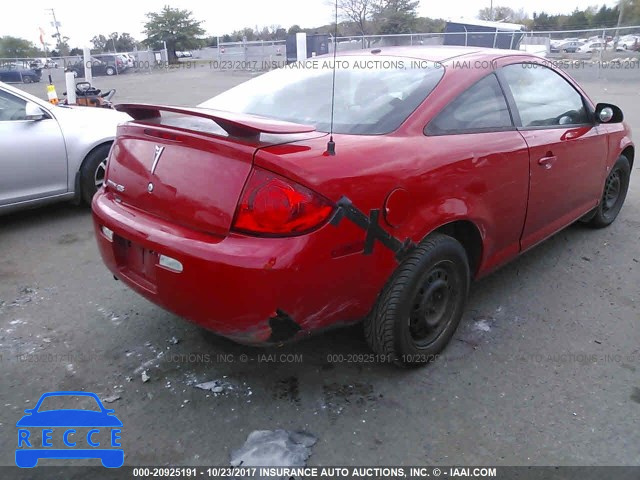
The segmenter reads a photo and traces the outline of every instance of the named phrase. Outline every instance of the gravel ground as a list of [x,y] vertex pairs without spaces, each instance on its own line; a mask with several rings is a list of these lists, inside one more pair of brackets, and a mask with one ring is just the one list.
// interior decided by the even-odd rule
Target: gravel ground
[[[236,345],[204,331],[156,307],[113,279],[99,259],[88,210],[63,204],[0,218],[0,396],[0,433],[5,447],[0,452],[0,465],[12,465],[17,420],[45,391],[82,389],[118,399],[110,403],[125,426],[122,433],[126,465],[229,465],[231,451],[241,447],[252,430],[303,430],[316,436],[309,465],[471,464],[490,465],[640,465],[640,246],[640,161],[636,163],[629,196],[616,224],[598,232],[574,225],[473,286],[467,312],[445,355],[427,368],[411,371],[350,360],[368,351],[359,327],[336,331],[282,348],[263,350]],[[118,89],[116,100],[194,104],[252,76],[246,73],[220,73],[202,69],[96,79],[98,87]],[[636,70],[623,80],[605,82],[582,72],[584,85],[594,99],[620,104],[636,132],[640,131],[640,96]],[[214,391],[204,391],[194,385],[217,380]],[[44,97],[44,84],[27,86],[29,91]]]

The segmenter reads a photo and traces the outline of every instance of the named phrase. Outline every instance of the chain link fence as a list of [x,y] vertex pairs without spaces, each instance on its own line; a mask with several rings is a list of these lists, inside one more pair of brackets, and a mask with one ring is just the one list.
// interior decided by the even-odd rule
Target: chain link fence
[[[559,66],[571,70],[571,74],[579,79],[590,78],[637,78],[640,71],[640,26],[629,27],[559,31],[419,33],[392,35],[375,35],[329,38],[328,45],[330,55],[336,49],[336,53],[400,46],[410,47],[448,45],[499,46],[506,45],[515,49],[542,56]],[[201,69],[225,70],[263,71],[283,67],[287,62],[287,41],[268,41],[220,42],[219,46],[200,49],[178,59],[178,68],[197,67]],[[94,76],[160,72],[177,67],[168,64],[167,51],[140,50],[131,52],[92,54],[92,70]],[[44,58],[0,58],[0,80],[5,70],[21,70],[38,69],[46,81],[48,75],[63,78],[65,69],[77,71],[79,77],[83,77],[83,56]],[[33,79],[19,74],[12,81],[27,83]],[[634,71],[623,75],[618,70]]]

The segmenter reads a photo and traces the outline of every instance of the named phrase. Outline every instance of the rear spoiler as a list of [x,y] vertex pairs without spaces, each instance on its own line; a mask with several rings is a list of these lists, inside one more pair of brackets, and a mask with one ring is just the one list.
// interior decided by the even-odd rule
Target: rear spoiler
[[267,118],[248,114],[223,111],[204,108],[196,108],[141,104],[117,104],[114,108],[119,111],[125,112],[135,120],[156,120],[161,118],[161,112],[167,112],[190,116],[195,116],[212,120],[216,123],[230,135],[242,137],[256,135],[261,133],[278,134],[306,133],[315,131],[315,127]]

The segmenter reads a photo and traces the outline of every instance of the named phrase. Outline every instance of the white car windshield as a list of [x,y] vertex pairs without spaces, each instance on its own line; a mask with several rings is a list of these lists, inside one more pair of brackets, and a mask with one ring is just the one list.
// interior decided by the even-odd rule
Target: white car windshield
[[[403,57],[367,56],[338,57],[336,64],[335,85],[334,132],[350,134],[385,134],[397,129],[412,112],[422,103],[435,87],[444,74],[444,68],[438,64]],[[315,126],[318,131],[329,132],[331,117],[331,98],[333,71],[333,58],[322,57],[292,64],[286,67],[272,71],[233,88],[199,105],[201,107],[234,112],[252,114],[276,119]]]

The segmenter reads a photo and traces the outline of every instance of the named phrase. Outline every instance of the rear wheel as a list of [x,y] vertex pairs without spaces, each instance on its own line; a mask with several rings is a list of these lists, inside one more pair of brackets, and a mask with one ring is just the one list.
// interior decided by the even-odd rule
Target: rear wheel
[[451,237],[437,233],[431,235],[412,251],[394,273],[382,292],[372,313],[365,322],[365,335],[370,346],[375,352],[398,365],[406,367],[416,367],[430,362],[443,350],[453,335],[462,317],[470,283],[470,274],[467,256],[461,244]]
[[107,160],[111,144],[104,144],[94,149],[85,159],[80,170],[81,174],[80,182],[82,199],[86,204],[90,205],[93,197],[97,190],[103,185],[105,176]]
[[595,228],[603,228],[608,226],[614,222],[618,215],[625,201],[629,185],[630,177],[630,163],[626,156],[621,155],[616,162],[610,172],[606,180],[601,200],[593,215],[588,224]]
[[105,71],[106,75],[111,76],[113,76],[116,72],[117,71],[113,68],[115,67],[107,67]]
[[27,84],[32,83],[33,83],[33,78],[31,76],[27,75],[23,75],[22,78],[23,83]]

